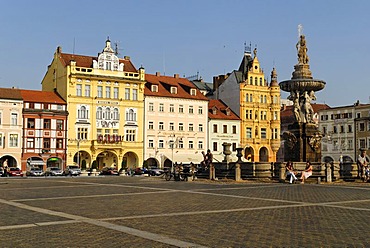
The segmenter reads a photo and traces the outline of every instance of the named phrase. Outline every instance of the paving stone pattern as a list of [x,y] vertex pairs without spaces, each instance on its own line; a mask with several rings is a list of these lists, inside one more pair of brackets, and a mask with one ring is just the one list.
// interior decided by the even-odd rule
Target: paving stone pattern
[[344,183],[291,185],[272,182],[244,182],[199,180],[194,182],[176,182],[154,177],[59,177],[45,178],[0,179],[0,230],[1,234],[0,247],[369,247],[370,193],[370,183]]

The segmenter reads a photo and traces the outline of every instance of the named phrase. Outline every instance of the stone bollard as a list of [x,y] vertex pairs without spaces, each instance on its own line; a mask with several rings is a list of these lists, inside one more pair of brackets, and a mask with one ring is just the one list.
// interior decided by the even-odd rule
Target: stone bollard
[[284,165],[282,162],[279,166],[279,182],[284,183],[285,181],[286,174],[285,176],[285,170],[286,170]]
[[215,168],[213,164],[211,164],[210,167],[210,180],[215,180]]
[[325,165],[326,169],[326,182],[332,182],[332,174],[331,165],[330,163],[326,163]]
[[235,173],[235,180],[237,181],[241,181],[241,173],[240,164],[238,163],[236,164]]

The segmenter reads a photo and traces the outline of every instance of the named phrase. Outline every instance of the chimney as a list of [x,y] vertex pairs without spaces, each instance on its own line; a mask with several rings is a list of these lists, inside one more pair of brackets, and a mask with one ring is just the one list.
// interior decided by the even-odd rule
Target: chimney
[[130,56],[124,56],[125,61],[126,60],[130,60]]
[[156,72],[156,76],[160,77],[158,76],[160,76],[160,72]]
[[179,74],[174,74],[174,78],[179,78]]

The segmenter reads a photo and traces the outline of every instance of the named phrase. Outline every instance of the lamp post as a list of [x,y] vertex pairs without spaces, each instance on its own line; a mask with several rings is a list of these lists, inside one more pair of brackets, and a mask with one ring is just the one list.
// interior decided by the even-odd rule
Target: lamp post
[[173,173],[173,168],[174,164],[173,159],[173,155],[175,142],[174,137],[175,139],[175,134],[172,134],[168,137],[172,138],[169,142],[171,150],[172,150],[171,166],[171,170]]

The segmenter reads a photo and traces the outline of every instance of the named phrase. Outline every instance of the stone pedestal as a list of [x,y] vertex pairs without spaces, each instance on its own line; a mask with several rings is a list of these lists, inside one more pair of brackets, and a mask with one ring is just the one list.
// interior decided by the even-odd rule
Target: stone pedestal
[[304,162],[308,161],[313,162],[321,162],[321,149],[320,144],[315,144],[313,140],[315,136],[319,131],[316,125],[308,123],[295,123],[288,126],[289,132],[293,134],[296,140],[291,142],[285,142],[284,155],[285,161],[300,162]]

